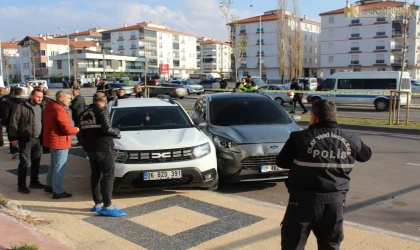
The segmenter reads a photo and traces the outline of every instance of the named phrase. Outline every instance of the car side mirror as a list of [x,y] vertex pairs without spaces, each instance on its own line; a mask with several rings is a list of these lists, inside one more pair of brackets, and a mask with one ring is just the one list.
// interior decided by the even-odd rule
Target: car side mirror
[[300,122],[302,118],[301,117],[300,115],[293,115],[292,118],[293,121],[296,122]]
[[197,123],[197,126],[200,128],[206,128],[208,125],[209,124],[205,121],[201,121]]

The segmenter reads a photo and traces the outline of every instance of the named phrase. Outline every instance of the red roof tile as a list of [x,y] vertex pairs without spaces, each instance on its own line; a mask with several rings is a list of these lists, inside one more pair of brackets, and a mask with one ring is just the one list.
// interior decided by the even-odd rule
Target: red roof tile
[[1,42],[1,48],[4,49],[19,49],[18,43],[13,43],[2,41]]
[[[63,38],[46,38],[46,40],[44,40],[44,37],[28,36],[20,42],[19,45],[22,45],[25,40],[30,39],[31,39],[39,43],[56,44],[62,45],[66,45],[68,44],[68,40]],[[89,47],[100,47],[96,43],[88,41],[78,41],[70,40],[70,46],[74,46],[78,48]]]

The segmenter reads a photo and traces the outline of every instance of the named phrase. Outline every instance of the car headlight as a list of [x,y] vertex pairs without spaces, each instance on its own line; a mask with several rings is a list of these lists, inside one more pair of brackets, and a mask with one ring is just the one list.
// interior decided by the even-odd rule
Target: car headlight
[[218,136],[214,136],[214,141],[216,146],[227,149],[238,149],[237,143],[223,137]]
[[194,147],[193,148],[192,153],[195,158],[200,158],[205,156],[209,154],[210,154],[211,150],[209,143],[207,143],[202,145]]
[[114,150],[115,162],[120,163],[124,163],[129,157],[126,151],[116,150]]

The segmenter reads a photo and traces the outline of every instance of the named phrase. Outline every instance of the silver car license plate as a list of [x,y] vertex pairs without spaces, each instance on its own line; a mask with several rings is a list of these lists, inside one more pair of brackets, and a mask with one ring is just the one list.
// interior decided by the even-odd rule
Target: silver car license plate
[[278,171],[280,171],[285,170],[275,165],[264,165],[266,166],[261,166],[260,169],[261,172],[264,173]]

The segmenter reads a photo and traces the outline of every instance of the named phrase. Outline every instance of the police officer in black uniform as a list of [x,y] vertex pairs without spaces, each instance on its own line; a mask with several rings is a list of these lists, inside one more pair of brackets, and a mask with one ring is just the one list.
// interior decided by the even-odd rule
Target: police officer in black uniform
[[[303,110],[304,110],[302,114],[306,114],[308,112],[306,108],[303,104],[302,100],[303,98],[303,94],[301,93],[294,93],[293,101],[292,106],[292,111],[288,112],[294,115],[296,107],[296,103],[300,103],[299,104]],[[302,88],[297,81],[296,78],[293,78],[291,82],[291,84],[290,89],[293,90],[301,91],[302,89]]]
[[304,249],[309,233],[313,231],[318,243],[318,249],[339,249],[344,236],[343,231],[343,210],[346,194],[349,190],[350,173],[356,161],[365,162],[371,158],[371,149],[363,143],[360,137],[338,128],[336,120],[337,116],[336,104],[327,100],[319,100],[314,103],[312,107],[311,121],[312,125],[306,130],[291,133],[290,137],[277,158],[277,165],[282,168],[290,169],[289,177],[286,183],[289,194],[289,203],[282,224],[281,234],[282,238],[282,250],[290,249],[297,250]]

